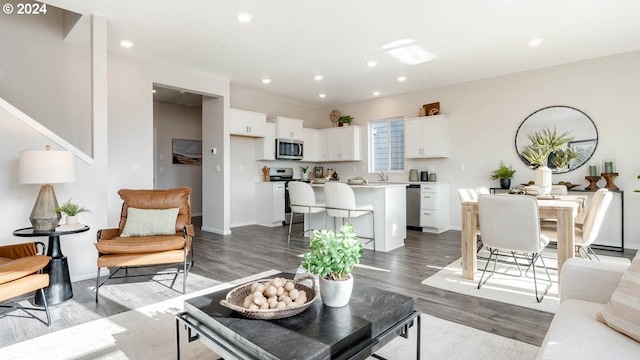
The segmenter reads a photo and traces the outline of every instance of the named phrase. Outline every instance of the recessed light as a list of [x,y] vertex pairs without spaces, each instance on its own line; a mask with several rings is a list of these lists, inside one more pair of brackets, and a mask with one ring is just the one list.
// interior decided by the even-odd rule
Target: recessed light
[[244,23],[248,23],[252,21],[253,16],[251,14],[244,12],[240,12],[242,13],[238,13],[237,17],[238,21]]
[[531,47],[535,47],[539,46],[542,42],[542,39],[540,38],[532,38],[528,43],[529,46]]
[[376,66],[377,65],[377,61],[373,60],[369,60],[371,61],[367,61],[366,64],[369,68],[372,68]]
[[379,96],[380,94],[380,92],[378,91],[374,91],[373,94],[373,96]]
[[263,78],[262,81],[263,84],[269,84],[271,83],[271,79],[267,78]]
[[315,75],[314,78],[314,80],[319,81],[321,81],[323,79],[323,75]]
[[120,40],[120,45],[123,47],[127,48],[131,48],[134,44],[133,42],[129,40],[123,39],[124,40]]
[[398,76],[397,79],[397,81],[402,82],[406,81],[406,76]]
[[319,98],[326,98],[326,94],[322,93],[320,93],[319,96]]

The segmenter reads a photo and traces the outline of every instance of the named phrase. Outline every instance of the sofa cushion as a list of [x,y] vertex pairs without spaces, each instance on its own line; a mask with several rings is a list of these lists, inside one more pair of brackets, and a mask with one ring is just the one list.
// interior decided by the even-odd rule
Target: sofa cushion
[[175,232],[180,232],[186,225],[191,224],[190,199],[191,188],[184,187],[169,189],[136,189],[122,189],[117,192],[123,201],[119,225],[120,233],[122,233],[127,219],[129,207],[141,209],[159,209],[180,208],[175,225]]
[[640,342],[640,257],[636,256],[622,277],[610,300],[598,314],[597,319],[605,323],[612,328]]
[[99,241],[95,245],[99,253],[104,254],[134,254],[149,253],[183,249],[185,245],[185,239],[181,236],[175,234],[171,236],[155,236],[133,237],[116,237],[112,239]]
[[620,334],[603,323],[594,320],[597,314],[605,306],[598,303],[571,299],[562,302],[549,328],[537,357],[538,360],[569,359],[636,359],[640,353],[640,343]]
[[[0,285],[26,276],[34,273],[45,267],[49,263],[50,259],[48,256],[40,255],[34,255],[17,259],[13,259],[10,261],[0,261]],[[6,257],[1,259],[6,260]]]
[[128,215],[121,237],[140,236],[165,235],[173,235],[176,233],[175,226],[179,208],[159,209],[139,209],[131,207],[128,210]]

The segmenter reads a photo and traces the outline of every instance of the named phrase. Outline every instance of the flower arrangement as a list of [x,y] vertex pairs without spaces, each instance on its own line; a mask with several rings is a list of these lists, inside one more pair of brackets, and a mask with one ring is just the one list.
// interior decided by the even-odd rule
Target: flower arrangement
[[561,134],[557,133],[556,128],[552,131],[548,128],[544,128],[540,130],[532,133],[527,136],[531,143],[522,148],[520,153],[531,165],[532,167],[541,166],[546,166],[550,155],[559,151],[565,143],[573,140],[573,137],[569,137],[569,132],[565,132]]

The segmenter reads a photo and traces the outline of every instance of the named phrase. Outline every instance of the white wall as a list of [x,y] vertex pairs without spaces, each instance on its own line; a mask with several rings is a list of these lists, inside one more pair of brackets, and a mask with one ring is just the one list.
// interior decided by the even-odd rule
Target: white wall
[[[497,167],[500,159],[517,170],[513,183],[519,184],[533,179],[533,172],[518,159],[514,144],[515,133],[521,122],[534,111],[550,105],[568,105],[581,110],[591,117],[598,129],[599,145],[591,161],[600,163],[604,159],[615,159],[619,177],[615,180],[618,187],[625,191],[625,247],[640,248],[640,223],[633,220],[640,217],[640,195],[632,191],[640,187],[640,183],[636,178],[640,171],[640,164],[637,160],[637,136],[640,132],[640,123],[637,119],[637,100],[640,96],[640,51],[624,54],[449,86],[337,106],[342,113],[354,116],[356,124],[366,127],[368,121],[396,116],[416,117],[422,104],[440,101],[441,112],[450,115],[451,155],[446,159],[416,160],[406,162],[404,172],[390,174],[390,179],[407,180],[410,167],[425,171],[429,165],[435,165],[439,180],[451,180],[451,221],[453,226],[460,228],[460,208],[456,191],[459,187],[498,186],[497,181],[489,180],[490,172]],[[584,166],[574,171],[553,176],[553,181],[569,181],[587,186],[588,182],[584,178],[587,172]],[[334,166],[341,173],[351,178],[353,163]],[[320,119],[328,116],[333,107],[326,107],[319,114]],[[367,149],[363,149],[364,159],[356,167],[366,165]],[[461,164],[465,165],[465,171],[458,170]],[[376,178],[371,173],[368,178]]]
[[155,161],[156,188],[165,189],[186,186],[192,189],[191,201],[192,215],[202,215],[202,165],[172,164],[172,139],[202,140],[202,112],[201,108],[154,102],[153,109],[154,127],[157,131],[156,146],[157,152]]
[[0,48],[3,49],[0,58],[0,96],[23,112],[53,131],[87,154],[92,154],[91,118],[92,114],[91,101],[91,55],[89,47],[63,41],[63,10],[50,6],[46,15],[29,16],[3,15],[0,24]]

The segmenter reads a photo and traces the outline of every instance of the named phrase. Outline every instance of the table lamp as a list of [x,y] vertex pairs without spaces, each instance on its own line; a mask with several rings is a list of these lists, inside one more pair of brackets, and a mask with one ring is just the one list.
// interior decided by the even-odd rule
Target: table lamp
[[67,151],[58,151],[50,150],[50,146],[46,145],[46,150],[36,150],[20,151],[18,166],[18,182],[24,184],[42,184],[37,198],[29,218],[35,232],[36,231],[53,231],[58,225],[61,215],[56,209],[58,205],[53,186],[50,184],[57,183],[73,182],[76,181],[75,157],[73,152]]

